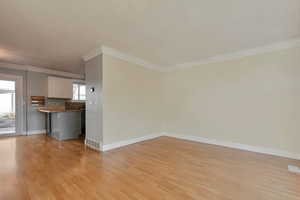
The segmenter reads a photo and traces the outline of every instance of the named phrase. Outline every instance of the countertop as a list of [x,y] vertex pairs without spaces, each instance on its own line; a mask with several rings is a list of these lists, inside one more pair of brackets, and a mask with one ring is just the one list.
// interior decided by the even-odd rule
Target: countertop
[[63,106],[54,106],[52,107],[41,107],[37,109],[39,112],[50,113],[65,112],[81,112],[85,110],[81,109],[67,109]]

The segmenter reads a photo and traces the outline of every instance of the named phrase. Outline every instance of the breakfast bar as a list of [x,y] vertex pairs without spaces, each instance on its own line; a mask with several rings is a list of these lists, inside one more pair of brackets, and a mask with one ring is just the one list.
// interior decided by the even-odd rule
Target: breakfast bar
[[46,114],[46,121],[45,119],[47,134],[48,135],[58,140],[63,140],[76,139],[80,136],[81,132],[81,115],[82,109],[67,109],[64,107],[40,107],[42,108],[38,108],[38,111]]

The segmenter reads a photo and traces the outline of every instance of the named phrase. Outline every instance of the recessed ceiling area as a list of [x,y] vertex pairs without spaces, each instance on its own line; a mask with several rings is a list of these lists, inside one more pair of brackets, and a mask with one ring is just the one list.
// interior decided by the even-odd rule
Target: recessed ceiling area
[[88,52],[100,46],[104,45],[143,59],[148,62],[161,66],[169,66],[196,61],[210,57],[270,44],[277,42],[289,40],[300,36],[300,0],[253,0],[249,1],[231,0],[224,1],[216,0],[121,0],[112,0],[108,1],[96,0],[83,1],[79,0],[70,1],[64,0],[41,1],[35,0],[1,0],[0,5],[0,61],[31,65],[77,73],[83,73],[82,56]]

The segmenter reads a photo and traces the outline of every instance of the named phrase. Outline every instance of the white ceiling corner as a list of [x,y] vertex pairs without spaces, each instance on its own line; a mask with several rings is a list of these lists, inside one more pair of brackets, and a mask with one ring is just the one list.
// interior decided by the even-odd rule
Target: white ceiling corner
[[119,59],[133,63],[149,69],[152,69],[160,71],[164,71],[162,67],[158,65],[152,64],[142,59],[128,54],[112,48],[106,46],[102,46],[91,51],[82,57],[85,62],[99,55],[103,54],[111,56]]
[[102,48],[103,47],[98,47],[100,48],[97,48],[89,52],[83,56],[82,57],[82,58],[85,62],[97,56],[102,54],[103,53]]

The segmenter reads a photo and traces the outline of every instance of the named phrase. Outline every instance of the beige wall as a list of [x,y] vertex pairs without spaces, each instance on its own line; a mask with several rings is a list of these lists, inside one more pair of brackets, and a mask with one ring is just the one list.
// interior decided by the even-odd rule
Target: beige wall
[[202,137],[222,141],[238,143],[286,151],[293,153],[300,153],[300,133],[300,47],[286,50],[248,57],[237,60],[198,66],[192,68],[163,73],[148,69],[107,55],[103,55],[103,145],[141,137],[152,134],[164,132],[173,134]]
[[223,141],[233,142],[288,151],[296,153],[300,153],[300,48],[296,48],[287,50],[249,57],[238,60],[220,63],[197,66],[189,69],[179,70],[166,74],[164,80],[164,97],[167,117],[165,123],[165,131],[172,133],[179,134],[203,137]]
[[104,100],[103,105],[103,145],[110,144],[124,140],[142,137],[148,135],[157,133],[161,131],[161,125],[163,121],[161,100],[162,96],[162,79],[163,73],[148,69],[142,67],[107,55],[103,55],[103,96]]

